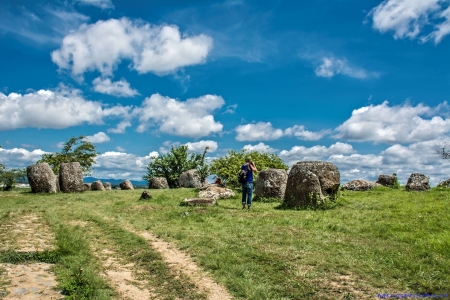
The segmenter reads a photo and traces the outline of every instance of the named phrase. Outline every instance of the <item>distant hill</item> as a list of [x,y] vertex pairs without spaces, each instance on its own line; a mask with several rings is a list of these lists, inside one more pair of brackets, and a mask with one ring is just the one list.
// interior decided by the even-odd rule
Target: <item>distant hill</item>
[[[126,179],[104,179],[92,177],[84,177],[83,181],[87,183],[91,183],[95,181],[99,180],[102,182],[108,182],[112,184],[113,185],[118,185]],[[135,186],[147,186],[148,184],[148,182],[146,181],[130,180],[134,187]]]

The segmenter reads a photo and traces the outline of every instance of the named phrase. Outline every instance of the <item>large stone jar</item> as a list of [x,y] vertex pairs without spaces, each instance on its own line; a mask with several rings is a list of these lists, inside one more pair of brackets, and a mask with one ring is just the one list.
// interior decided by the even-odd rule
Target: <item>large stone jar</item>
[[69,193],[74,192],[84,192],[85,189],[83,183],[83,171],[79,162],[71,162],[69,163],[63,163],[60,165],[59,178],[59,183],[61,191]]
[[285,205],[289,207],[299,207],[316,206],[327,198],[332,201],[336,199],[338,194],[340,183],[340,174],[337,167],[333,164],[329,162],[315,161],[303,161],[295,164],[289,172],[284,199]]
[[255,200],[262,198],[276,198],[283,199],[285,193],[288,176],[286,171],[282,169],[267,169],[259,172],[258,177],[255,183]]
[[33,193],[56,193],[60,191],[58,178],[53,172],[48,163],[38,163],[27,167],[27,176],[31,189]]

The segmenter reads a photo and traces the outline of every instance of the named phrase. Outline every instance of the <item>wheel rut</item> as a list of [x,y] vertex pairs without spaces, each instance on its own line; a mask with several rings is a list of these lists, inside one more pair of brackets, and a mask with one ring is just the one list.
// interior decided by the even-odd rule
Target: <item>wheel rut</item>
[[[46,263],[24,263],[20,264],[0,263],[0,280],[3,284],[3,288],[0,287],[0,299],[8,300],[17,299],[40,299],[45,300],[62,299],[63,297],[59,291],[55,290],[57,283],[56,278],[51,270],[54,265]],[[28,214],[16,217],[18,218],[15,222],[9,222],[5,223],[0,226],[0,238],[3,242],[0,251],[11,252],[16,252],[17,254],[41,252],[54,250],[54,238],[43,218],[35,214]],[[11,219],[16,219],[13,215]]]

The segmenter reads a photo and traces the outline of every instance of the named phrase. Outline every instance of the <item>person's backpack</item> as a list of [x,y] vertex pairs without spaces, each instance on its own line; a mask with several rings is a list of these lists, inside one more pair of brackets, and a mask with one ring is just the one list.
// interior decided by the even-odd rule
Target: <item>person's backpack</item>
[[238,176],[238,182],[242,184],[245,184],[247,180],[247,175],[248,169],[243,169],[245,170],[241,170]]

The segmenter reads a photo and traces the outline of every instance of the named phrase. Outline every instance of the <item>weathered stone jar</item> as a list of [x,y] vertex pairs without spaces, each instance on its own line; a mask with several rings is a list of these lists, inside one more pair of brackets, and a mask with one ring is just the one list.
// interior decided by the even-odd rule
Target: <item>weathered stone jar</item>
[[295,164],[289,172],[284,199],[285,205],[289,207],[302,207],[315,206],[324,201],[326,197],[333,201],[337,198],[340,184],[340,174],[337,167],[333,164],[329,162],[315,161],[303,161]]
[[58,177],[54,174],[48,163],[38,163],[27,167],[27,176],[31,189],[33,193],[58,193],[60,190]]
[[255,200],[263,198],[277,198],[282,199],[284,198],[288,176],[286,171],[282,169],[267,169],[259,172],[258,177],[255,183]]

